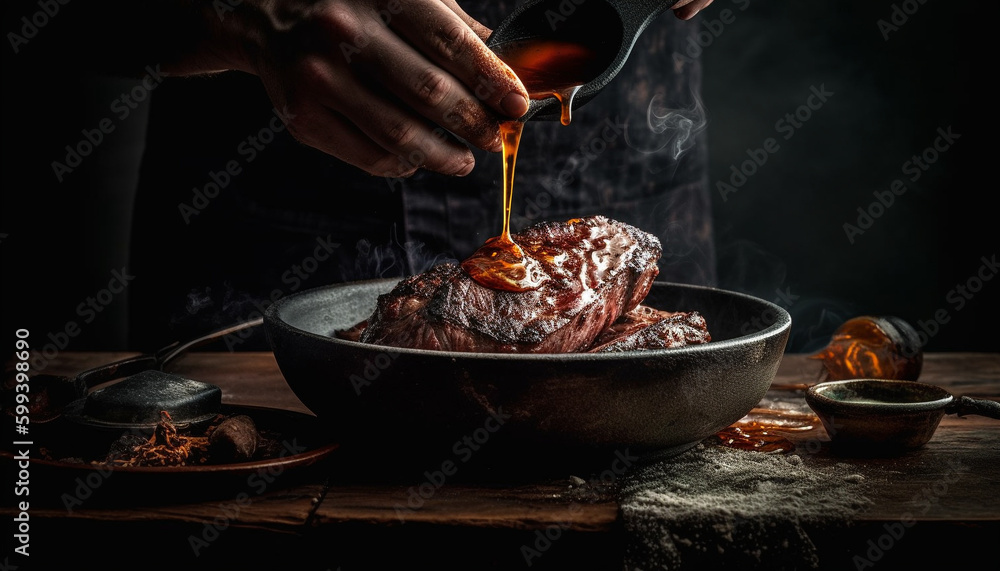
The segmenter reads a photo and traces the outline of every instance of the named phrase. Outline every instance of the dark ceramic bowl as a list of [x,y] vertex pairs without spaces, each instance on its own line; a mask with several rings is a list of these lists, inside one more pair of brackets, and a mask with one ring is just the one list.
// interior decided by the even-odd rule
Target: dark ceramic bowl
[[809,388],[806,394],[806,401],[819,417],[833,443],[842,449],[860,452],[903,452],[923,447],[931,438],[941,420],[955,400],[954,396],[940,387],[913,381],[873,379],[851,379],[819,383]]
[[334,285],[287,296],[268,308],[263,322],[278,365],[290,388],[328,427],[344,448],[362,447],[385,456],[435,443],[446,457],[461,457],[480,448],[499,449],[501,441],[522,453],[578,453],[627,451],[631,454],[679,453],[743,417],[761,400],[771,384],[784,351],[791,324],[790,315],[779,306],[751,296],[712,288],[656,282],[644,303],[664,310],[699,311],[704,315],[713,340],[707,344],[669,349],[600,354],[488,354],[404,349],[353,342],[332,337],[335,330],[348,328],[371,316],[378,296],[390,290],[398,280],[387,279]]

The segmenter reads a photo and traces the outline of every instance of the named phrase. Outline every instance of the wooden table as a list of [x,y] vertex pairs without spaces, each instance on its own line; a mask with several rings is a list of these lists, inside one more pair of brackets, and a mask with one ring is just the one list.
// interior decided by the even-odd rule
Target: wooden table
[[[624,537],[618,506],[610,492],[581,503],[567,492],[567,479],[553,479],[506,486],[458,483],[442,485],[419,509],[399,511],[407,502],[409,488],[421,482],[374,483],[346,482],[339,476],[352,470],[333,453],[328,462],[308,471],[292,485],[270,487],[234,508],[234,498],[160,505],[80,506],[71,512],[58,506],[31,508],[31,556],[27,560],[6,547],[0,561],[10,569],[44,568],[48,564],[75,568],[336,569],[372,568],[487,569],[527,568],[520,546],[532,544],[540,531],[559,524],[562,530],[559,541],[530,563],[533,569],[622,569]],[[816,531],[810,537],[820,553],[820,569],[858,569],[857,559],[906,513],[914,513],[918,521],[871,565],[877,569],[996,568],[1000,519],[1000,425],[996,420],[975,416],[960,418],[949,414],[925,448],[897,458],[839,458],[829,452],[823,428],[787,435],[795,444],[822,442],[822,449],[801,456],[809,463],[845,462],[878,486],[873,507],[847,526]],[[172,371],[222,387],[224,403],[277,407],[308,413],[286,386],[270,353],[229,353],[197,352],[184,357]],[[938,385],[956,394],[1000,400],[1000,354],[939,353],[926,355],[921,381]],[[801,355],[785,355],[774,386],[813,382],[817,364]],[[126,356],[114,353],[65,353],[48,373],[73,373]],[[8,495],[0,513],[6,522],[18,514]],[[948,478],[956,465],[963,466],[962,478]]]

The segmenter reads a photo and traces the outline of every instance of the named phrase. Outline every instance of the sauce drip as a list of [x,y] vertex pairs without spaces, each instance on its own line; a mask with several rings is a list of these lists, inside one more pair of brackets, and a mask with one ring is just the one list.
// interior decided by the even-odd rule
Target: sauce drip
[[536,289],[542,285],[547,278],[536,259],[525,255],[521,247],[515,243],[511,236],[509,225],[512,202],[514,173],[518,147],[524,123],[517,121],[508,121],[501,124],[501,135],[503,159],[503,222],[501,234],[486,241],[473,255],[462,262],[462,268],[477,282],[486,287],[508,291],[519,292]]
[[[528,91],[529,98],[533,100],[555,97],[561,105],[560,122],[568,126],[572,120],[572,105],[574,98],[582,86],[603,71],[595,65],[595,53],[588,47],[572,42],[549,39],[530,39],[499,46],[495,52],[514,72]],[[471,256],[462,262],[462,268],[476,281],[486,287],[516,292],[532,290],[541,286],[548,278],[538,261],[525,254],[522,248],[513,241],[510,232],[510,220],[516,159],[524,124],[521,120],[511,120],[500,124],[503,159],[503,221],[500,235],[489,239]]]
[[733,425],[715,434],[718,443],[723,446],[748,451],[755,451],[768,453],[791,452],[795,450],[795,445],[785,437],[772,433],[770,428],[765,425],[759,425],[755,423],[747,423],[741,426]]
[[719,445],[742,450],[769,453],[789,453],[795,450],[795,444],[780,433],[803,432],[811,430],[821,422],[813,412],[800,412],[796,410],[758,407],[753,409],[744,417],[732,425],[716,433],[713,438]]

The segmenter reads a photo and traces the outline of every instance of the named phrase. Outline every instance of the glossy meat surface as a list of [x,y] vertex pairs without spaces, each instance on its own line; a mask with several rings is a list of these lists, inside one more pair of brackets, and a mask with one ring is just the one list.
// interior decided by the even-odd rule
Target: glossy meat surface
[[697,312],[672,312],[660,310],[644,305],[640,305],[624,315],[617,321],[601,333],[588,352],[608,352],[671,348],[704,343],[712,340],[704,317]]
[[661,246],[656,236],[600,215],[563,222],[542,222],[514,235],[514,240],[537,264],[541,286],[536,289],[522,292],[504,291],[481,286],[456,264],[442,264],[422,274],[405,278],[390,292],[379,297],[376,309],[360,337],[362,342],[401,347],[453,351],[529,353],[585,352],[603,332],[644,299],[658,273],[656,262],[661,254]]

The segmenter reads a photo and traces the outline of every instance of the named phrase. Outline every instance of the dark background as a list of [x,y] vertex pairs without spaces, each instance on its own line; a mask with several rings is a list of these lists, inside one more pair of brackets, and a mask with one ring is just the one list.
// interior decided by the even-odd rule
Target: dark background
[[[781,147],[736,193],[713,194],[721,287],[747,291],[774,300],[776,287],[799,297],[785,305],[793,316],[792,349],[809,351],[825,344],[832,326],[858,314],[895,315],[933,332],[924,348],[931,351],[998,350],[1000,338],[991,322],[999,313],[1000,281],[991,280],[960,309],[947,298],[951,290],[976,275],[983,261],[998,253],[997,215],[989,196],[994,185],[990,156],[997,147],[985,137],[994,118],[980,102],[990,83],[979,62],[996,48],[984,49],[995,10],[975,2],[816,2],[717,0],[703,13],[708,20],[730,7],[735,18],[703,53],[712,185],[729,179],[731,165],[747,160],[746,149],[760,147],[766,137],[776,137]],[[903,179],[908,189],[851,245],[842,225],[857,223],[859,206],[866,209],[896,179]],[[962,137],[912,184],[902,164],[934,143],[937,129],[950,127]],[[834,93],[787,141],[774,123],[806,102],[813,85]],[[891,22],[896,6],[908,19],[885,37],[877,21]],[[930,322],[941,308],[949,320],[936,329]]]
[[[1000,305],[1000,280],[985,281],[960,310],[948,293],[976,276],[984,262],[997,254],[996,210],[988,196],[994,191],[995,144],[986,138],[993,121],[992,107],[981,104],[992,90],[993,47],[986,49],[995,10],[989,3],[928,1],[806,3],[789,0],[718,0],[700,15],[703,82],[720,287],[750,293],[785,305],[794,318],[788,351],[811,352],[823,346],[834,328],[852,315],[897,315],[929,333],[925,351],[996,351],[1000,346],[994,324]],[[50,162],[65,155],[64,145],[79,140],[81,128],[108,114],[108,104],[136,82],[37,69],[31,51],[60,29],[57,16],[15,54],[8,42],[3,48],[3,204],[0,222],[4,331],[28,327],[35,339],[66,340],[66,350],[151,349],[127,347],[128,292],[120,294],[71,340],[59,334],[69,321],[80,321],[76,305],[108,285],[113,269],[124,268],[128,261],[129,221],[149,104],[138,107],[62,184],[55,181]],[[842,225],[857,222],[859,207],[866,208],[896,179],[907,179],[902,164],[934,143],[939,127],[961,135],[914,183],[906,180],[907,190],[851,244]],[[739,189],[723,198],[716,186],[770,136],[781,145]],[[834,93],[786,141],[775,123],[807,102],[812,87]],[[20,18],[38,10],[34,2],[7,2],[4,9],[4,33],[21,29]],[[895,8],[908,19],[885,38],[877,21],[891,21]],[[931,324],[937,314],[948,322]]]

